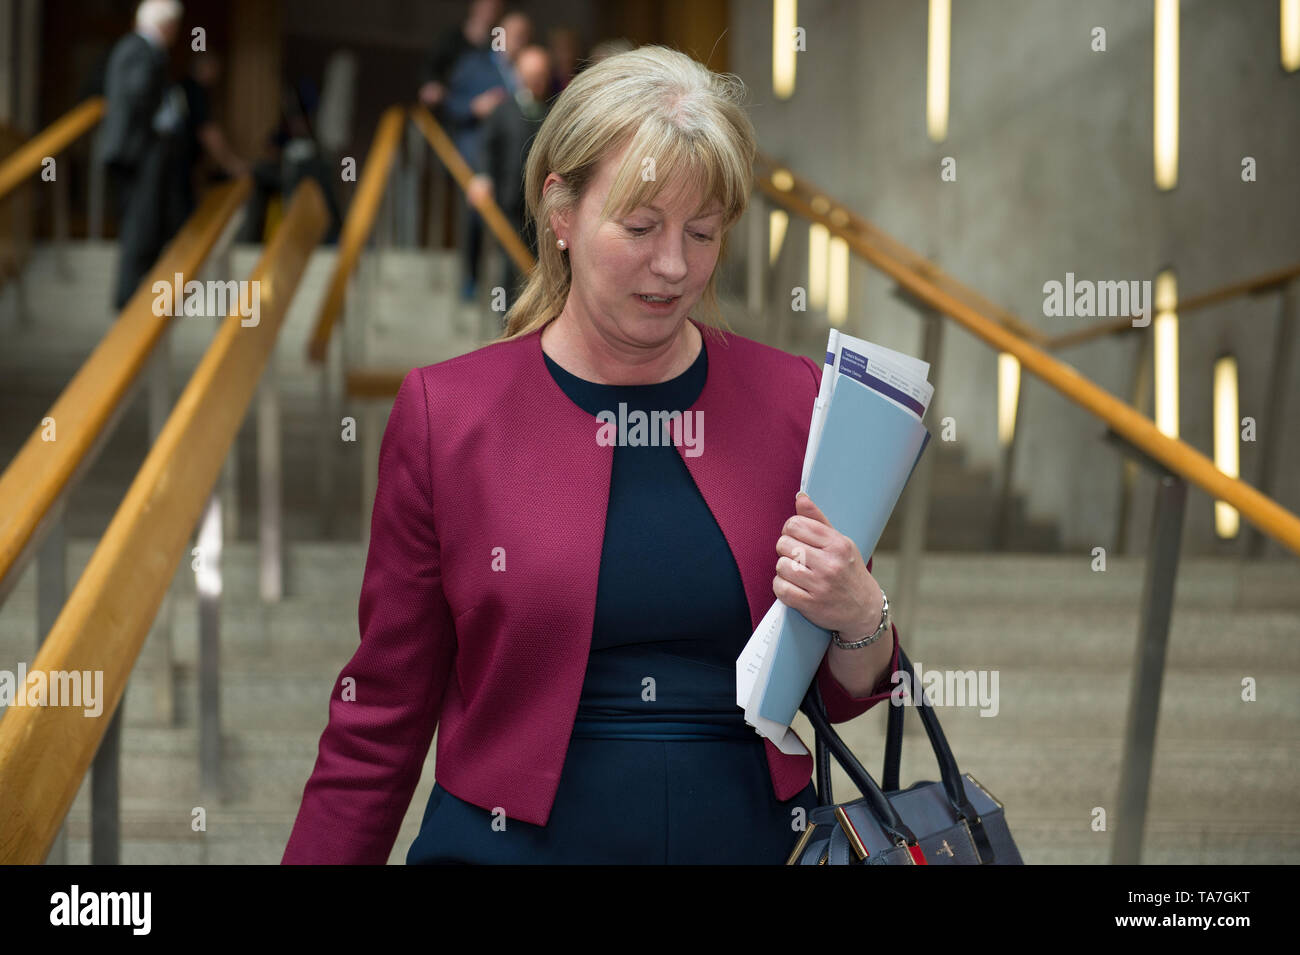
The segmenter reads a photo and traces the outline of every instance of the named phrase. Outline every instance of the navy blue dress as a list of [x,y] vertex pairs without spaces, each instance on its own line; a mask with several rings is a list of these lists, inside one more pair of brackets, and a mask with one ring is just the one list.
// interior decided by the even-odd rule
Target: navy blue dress
[[[576,718],[551,815],[545,827],[507,818],[462,800],[435,783],[419,833],[407,855],[407,863],[783,864],[800,834],[794,822],[817,803],[813,784],[786,802],[776,798],[762,742],[735,702],[735,661],[751,633],[750,614],[738,568],[725,539],[675,446],[619,444],[615,445],[590,654]],[[633,386],[599,385],[572,375],[546,356],[547,369],[569,398],[593,416],[602,410],[685,411],[699,398],[707,376],[707,351],[704,347],[688,371],[663,383]]]

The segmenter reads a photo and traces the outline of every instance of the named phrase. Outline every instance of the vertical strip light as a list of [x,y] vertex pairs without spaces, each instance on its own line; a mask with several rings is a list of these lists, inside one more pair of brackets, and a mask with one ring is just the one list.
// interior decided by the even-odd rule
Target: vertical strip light
[[839,236],[833,236],[829,243],[828,280],[828,320],[832,326],[841,327],[847,317],[849,288],[849,250],[846,240]]
[[[1230,477],[1239,478],[1239,443],[1238,372],[1236,358],[1231,355],[1223,355],[1215,361],[1213,378],[1214,422],[1214,451],[1216,468]],[[1219,538],[1235,538],[1239,530],[1239,512],[1226,502],[1215,500],[1215,529]]]
[[1176,279],[1172,271],[1166,270],[1157,275],[1155,287],[1156,316],[1153,323],[1154,343],[1155,422],[1158,429],[1170,438],[1179,438],[1178,320],[1176,311],[1177,293]]
[[998,397],[997,417],[998,441],[1001,447],[1005,448],[1009,446],[1013,438],[1016,425],[1016,413],[1020,380],[1020,364],[1015,356],[1005,351],[998,354],[998,377],[997,381]]
[[820,310],[826,308],[827,296],[827,282],[829,231],[825,225],[815,222],[810,224],[809,235],[809,270],[808,303],[809,308]]
[[795,85],[796,65],[795,32],[797,25],[797,0],[773,0],[773,61],[772,70],[774,95],[779,99],[789,99],[793,94]]
[[1155,0],[1154,41],[1154,154],[1155,180],[1158,190],[1173,189],[1177,183],[1178,167],[1179,101],[1179,0]]
[[1288,72],[1294,72],[1300,68],[1300,0],[1280,0],[1280,34],[1282,67]]
[[774,265],[781,250],[788,225],[789,217],[785,211],[780,209],[772,209],[769,214],[769,266]]
[[951,7],[950,0],[930,0],[929,7],[927,57],[927,126],[930,139],[935,142],[942,142],[947,136],[949,102],[950,48]]

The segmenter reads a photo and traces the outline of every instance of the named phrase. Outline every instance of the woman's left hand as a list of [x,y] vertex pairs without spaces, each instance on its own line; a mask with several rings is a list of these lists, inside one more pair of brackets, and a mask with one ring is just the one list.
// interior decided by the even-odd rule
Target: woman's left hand
[[787,520],[776,546],[778,558],[773,586],[774,593],[781,602],[802,614],[812,623],[827,630],[837,630],[847,639],[856,639],[874,632],[879,624],[883,608],[883,593],[853,541],[836,530],[807,494],[800,492],[796,497],[796,514]]

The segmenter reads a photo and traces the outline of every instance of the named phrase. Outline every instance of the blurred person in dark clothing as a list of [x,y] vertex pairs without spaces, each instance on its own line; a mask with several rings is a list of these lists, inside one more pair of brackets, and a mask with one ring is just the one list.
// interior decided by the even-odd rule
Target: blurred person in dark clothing
[[578,70],[578,62],[581,44],[577,30],[571,27],[556,27],[548,32],[549,48],[552,61],[552,95],[558,95],[566,87]]
[[[481,122],[508,96],[507,81],[498,65],[491,46],[491,31],[501,15],[503,4],[498,0],[471,0],[465,21],[462,26],[441,36],[427,59],[419,98],[427,107],[440,109],[450,137],[458,152],[472,165],[479,151]],[[476,296],[483,227],[482,219],[458,189],[457,204],[462,282],[460,294],[461,301],[472,301]]]
[[453,68],[463,53],[477,46],[485,45],[490,41],[492,27],[497,24],[504,7],[502,0],[471,0],[464,24],[441,33],[425,58],[419,91],[419,101],[432,110],[438,110],[446,100],[448,81]]
[[[533,224],[526,220],[523,175],[531,143],[549,108],[548,96],[551,82],[551,61],[548,51],[540,46],[530,46],[521,50],[515,61],[519,90],[514,97],[502,103],[489,115],[484,124],[482,145],[475,164],[476,174],[466,190],[471,203],[477,204],[489,195],[493,197],[514,230],[521,235],[531,252],[536,256],[536,239]],[[514,304],[523,275],[505,250],[503,277],[507,309]]]
[[502,33],[502,49],[497,49],[493,43],[493,57],[509,93],[513,95],[519,90],[519,82],[515,66],[519,53],[532,42],[533,28],[531,19],[521,11],[513,11],[504,15],[499,22]]
[[314,178],[321,188],[329,220],[323,244],[337,244],[342,224],[342,214],[335,188],[339,167],[332,167],[316,137],[312,120],[319,100],[315,86],[309,79],[303,78],[296,84],[285,84],[281,91],[281,121],[269,138],[269,145],[275,154],[275,159],[256,161],[251,168],[254,186],[241,236],[241,241],[258,242],[264,239],[266,212],[272,196],[279,194],[286,203],[304,178]]
[[206,157],[218,166],[226,178],[236,178],[250,172],[250,164],[236,154],[229,145],[219,124],[214,120],[212,103],[221,70],[220,58],[216,53],[200,52],[192,56],[189,74],[178,84],[183,94],[185,110],[182,131],[176,156],[176,166],[173,178],[184,220],[191,216],[197,205],[195,183],[196,173]]
[[136,8],[135,29],[117,42],[110,53],[104,79],[106,106],[97,141],[98,161],[104,164],[115,189],[117,202],[119,253],[117,282],[113,302],[115,310],[121,311],[172,235],[167,229],[178,220],[173,191],[167,188],[182,119],[175,97],[167,96],[168,51],[179,32],[184,7],[176,0],[145,0]]

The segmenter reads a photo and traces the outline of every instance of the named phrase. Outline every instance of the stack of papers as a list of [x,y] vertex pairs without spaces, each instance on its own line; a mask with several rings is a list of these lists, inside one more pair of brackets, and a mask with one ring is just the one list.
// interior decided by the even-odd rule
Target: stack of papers
[[[800,485],[837,531],[852,539],[865,559],[869,558],[931,435],[921,422],[933,393],[926,362],[831,329],[819,394],[815,403]],[[790,726],[828,648],[831,634],[777,600],[762,620],[737,661],[737,704],[744,708],[746,721],[785,753],[808,754]]]

